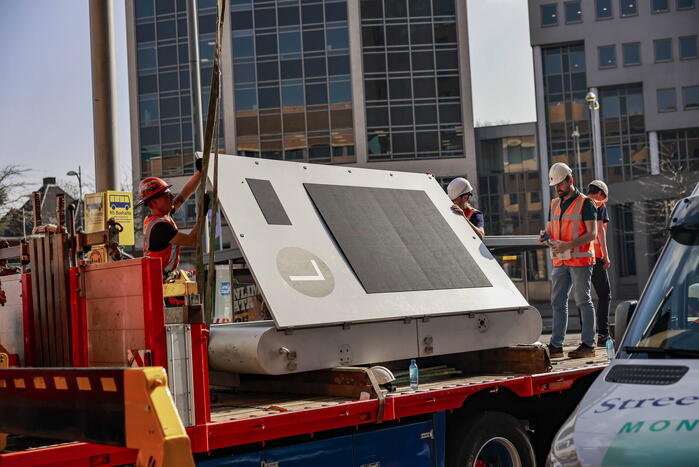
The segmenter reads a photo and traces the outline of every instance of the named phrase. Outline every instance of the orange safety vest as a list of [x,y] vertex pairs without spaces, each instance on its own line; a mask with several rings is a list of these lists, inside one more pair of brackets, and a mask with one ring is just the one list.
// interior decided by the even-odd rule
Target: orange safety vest
[[161,222],[166,222],[177,229],[177,225],[169,215],[164,216],[149,216],[145,218],[143,227],[144,235],[144,252],[145,256],[155,258],[161,258],[162,264],[163,274],[166,275],[177,269],[180,257],[180,246],[170,244],[163,250],[155,252],[150,250],[149,246],[151,229],[157,224]]
[[[551,201],[550,209],[551,213],[551,233],[552,240],[558,240],[566,242],[570,242],[586,233],[587,229],[582,218],[582,210],[586,196],[580,193],[563,214],[561,211],[561,199],[559,196]],[[595,260],[593,252],[591,248],[592,241],[571,250],[571,258],[567,260],[558,259],[554,257],[552,261],[554,266],[559,266],[563,265],[576,267],[593,265]]]
[[[601,247],[600,243],[596,241],[596,238],[594,242],[593,241],[594,246],[594,250],[595,258],[602,258],[603,256]],[[598,208],[607,204],[603,201],[597,201],[593,200],[595,204],[596,207]],[[599,221],[602,219],[596,219]]]

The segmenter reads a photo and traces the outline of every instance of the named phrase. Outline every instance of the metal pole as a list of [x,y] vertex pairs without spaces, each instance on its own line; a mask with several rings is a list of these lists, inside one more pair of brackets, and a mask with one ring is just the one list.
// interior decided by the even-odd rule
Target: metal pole
[[588,91],[595,95],[595,99],[588,104],[591,112],[592,134],[592,141],[594,164],[595,179],[604,180],[604,166],[602,154],[602,147],[601,132],[599,110],[600,105],[599,100],[598,89],[593,87]]
[[[81,166],[79,165],[78,175],[79,189],[79,197],[77,205],[76,214],[76,218],[80,219],[79,215],[83,196],[82,193],[81,170]],[[79,224],[81,228],[82,226],[83,228],[83,223],[81,219]]]
[[579,141],[580,135],[577,125],[573,134],[575,142],[576,150],[576,159],[577,169],[578,181],[576,185],[581,188],[583,185],[582,174],[581,163],[580,146]]
[[113,0],[89,0],[92,71],[92,87],[94,131],[95,169],[96,191],[117,190],[119,182],[119,172],[117,138],[116,91],[116,67],[114,39]]

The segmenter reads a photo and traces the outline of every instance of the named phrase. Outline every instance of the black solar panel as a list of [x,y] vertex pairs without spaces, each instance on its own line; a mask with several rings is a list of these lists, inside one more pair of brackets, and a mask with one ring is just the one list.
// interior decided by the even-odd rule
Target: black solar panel
[[245,178],[268,224],[275,225],[292,225],[290,220],[273,187],[269,180],[265,180]]
[[397,292],[464,288],[491,287],[490,283],[452,229],[424,191],[320,184],[304,184],[314,204],[367,293]]

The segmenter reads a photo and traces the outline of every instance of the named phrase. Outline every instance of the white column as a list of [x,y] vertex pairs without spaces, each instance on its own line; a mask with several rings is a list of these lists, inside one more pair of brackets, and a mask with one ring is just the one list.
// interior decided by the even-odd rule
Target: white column
[[537,124],[537,144],[542,196],[542,200],[545,215],[550,202],[550,196],[551,190],[548,181],[549,157],[548,159],[547,140],[546,111],[544,91],[543,63],[541,46],[533,46],[534,69],[535,89]]
[[652,131],[648,133],[649,138],[650,160],[650,167],[652,175],[660,175],[660,165],[659,148],[657,136],[657,131]]
[[237,154],[236,140],[237,138],[236,132],[235,111],[234,92],[233,59],[231,29],[229,22],[230,16],[230,12],[227,7],[224,22],[224,26],[222,38],[221,59],[221,92],[222,108],[218,111],[223,113],[224,125],[224,138],[225,152],[228,154]]
[[463,127],[462,129],[465,164],[464,169],[465,173],[477,192],[478,192],[478,184],[475,134],[473,120],[472,93],[471,82],[468,25],[467,0],[456,0],[457,37],[458,42],[460,89],[461,97],[461,107]]
[[356,162],[360,164],[366,164],[368,159],[367,148],[366,108],[365,104],[363,76],[363,66],[361,42],[361,26],[360,1],[347,1],[348,13],[348,26],[351,70],[352,96],[352,106],[354,129],[355,152]]
[[[604,164],[602,154],[602,144],[600,122],[599,113],[599,109],[591,110],[592,117],[591,121],[592,127],[592,141],[593,149],[594,169],[595,179],[604,180]],[[599,103],[599,96],[597,88],[594,87],[589,89],[597,96]]]

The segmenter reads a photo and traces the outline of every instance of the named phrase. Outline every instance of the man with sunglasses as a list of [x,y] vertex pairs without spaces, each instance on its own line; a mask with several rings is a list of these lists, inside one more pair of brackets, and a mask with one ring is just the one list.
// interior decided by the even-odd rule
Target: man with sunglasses
[[462,177],[458,177],[451,181],[447,188],[447,194],[454,204],[452,206],[452,210],[456,213],[464,216],[480,239],[483,240],[484,236],[484,217],[482,212],[470,205],[469,201],[473,194],[473,189],[469,181]]
[[197,218],[195,226],[187,233],[180,232],[171,215],[193,194],[201,178],[201,159],[197,158],[195,166],[197,170],[183,188],[180,194],[175,196],[170,189],[172,185],[157,177],[150,177],[143,180],[139,187],[139,200],[138,205],[144,204],[150,209],[150,215],[145,218],[143,227],[144,237],[144,255],[150,257],[159,257],[162,261],[163,275],[166,276],[178,268],[180,256],[180,246],[197,246],[199,228],[205,217],[200,214]]
[[597,235],[594,242],[595,258],[591,280],[596,292],[598,299],[596,310],[597,346],[604,347],[609,333],[608,317],[611,299],[611,291],[608,270],[610,263],[607,247],[606,236],[609,220],[606,204],[608,197],[608,188],[605,182],[597,179],[589,183],[587,190],[588,197],[592,199],[597,207]]

